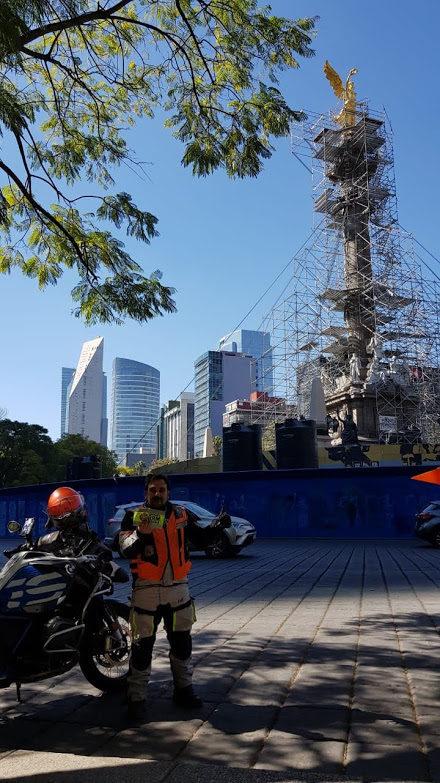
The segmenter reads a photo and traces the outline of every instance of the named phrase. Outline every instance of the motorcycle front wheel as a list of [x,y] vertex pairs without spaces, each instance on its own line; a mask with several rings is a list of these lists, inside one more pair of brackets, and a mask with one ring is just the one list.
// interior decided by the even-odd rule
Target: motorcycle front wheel
[[114,692],[123,688],[128,675],[131,644],[130,640],[129,607],[117,601],[107,600],[105,605],[112,618],[112,626],[109,630],[107,623],[102,623],[100,628],[92,628],[87,631],[81,648],[79,662],[81,670],[88,681],[99,690],[106,692]]

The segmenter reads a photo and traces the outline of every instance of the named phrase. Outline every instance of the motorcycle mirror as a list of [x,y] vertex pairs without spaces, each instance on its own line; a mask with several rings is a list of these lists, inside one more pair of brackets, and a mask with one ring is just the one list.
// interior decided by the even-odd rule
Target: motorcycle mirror
[[16,521],[12,520],[8,522],[7,527],[8,532],[13,533],[14,533],[18,532],[21,528],[20,524]]

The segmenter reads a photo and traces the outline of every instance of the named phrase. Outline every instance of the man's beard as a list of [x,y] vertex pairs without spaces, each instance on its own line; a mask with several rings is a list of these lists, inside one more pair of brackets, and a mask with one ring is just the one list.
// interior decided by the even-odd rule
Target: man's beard
[[159,510],[164,510],[166,506],[166,501],[164,502],[159,498],[152,498],[149,504],[150,506]]

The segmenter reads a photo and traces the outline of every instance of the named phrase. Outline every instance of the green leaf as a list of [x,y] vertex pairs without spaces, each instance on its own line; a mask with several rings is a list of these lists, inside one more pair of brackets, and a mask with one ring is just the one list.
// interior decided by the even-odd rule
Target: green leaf
[[289,107],[276,86],[281,71],[298,68],[300,58],[311,57],[315,19],[289,19],[273,15],[270,6],[260,8],[254,0],[191,0],[123,1],[111,5],[90,0],[0,0],[0,135],[7,154],[0,159],[0,227],[5,243],[0,255],[0,272],[7,273],[15,266],[42,288],[57,282],[66,269],[77,271],[78,282],[72,291],[76,314],[87,322],[121,322],[128,317],[142,322],[175,310],[171,287],[161,285],[159,276],[144,276],[141,263],[123,249],[123,233],[148,245],[157,234],[157,218],[142,205],[134,205],[131,193],[114,193],[117,169],[122,164],[141,166],[127,144],[125,133],[139,118],[153,118],[158,106],[165,115],[165,125],[183,145],[182,165],[190,166],[194,175],[204,177],[223,168],[231,178],[257,177],[273,151],[272,138],[288,135],[291,122],[305,116]]

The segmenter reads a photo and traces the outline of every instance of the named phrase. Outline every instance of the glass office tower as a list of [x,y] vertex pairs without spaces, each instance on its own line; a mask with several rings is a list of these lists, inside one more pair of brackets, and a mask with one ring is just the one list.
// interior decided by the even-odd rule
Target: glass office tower
[[156,368],[134,360],[122,358],[116,358],[113,363],[111,407],[110,446],[117,455],[120,462],[125,461],[127,454],[140,453],[156,455],[156,426],[159,418],[160,402],[160,373]]
[[75,368],[70,368],[62,367],[61,392],[61,412],[60,433],[60,437],[62,437],[67,433],[68,425],[68,419],[66,422],[66,416],[68,412],[68,403],[71,385],[75,372]]
[[248,330],[238,329],[220,339],[218,346],[219,350],[236,352],[252,356],[255,367],[255,383],[251,391],[266,392],[269,396],[273,396],[274,392],[274,379],[273,352],[270,341],[270,333],[256,330]]
[[222,434],[222,417],[227,403],[237,399],[249,399],[251,391],[255,386],[255,364],[250,356],[222,351],[208,351],[197,359],[195,363],[195,397],[194,420],[194,456],[202,456],[205,432],[206,428],[210,426],[213,436]]

